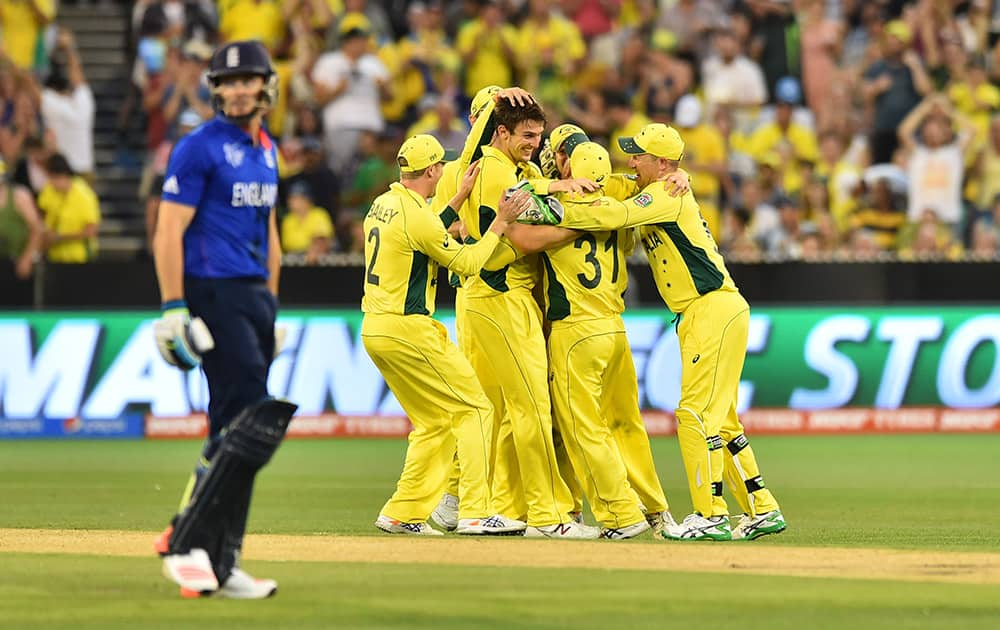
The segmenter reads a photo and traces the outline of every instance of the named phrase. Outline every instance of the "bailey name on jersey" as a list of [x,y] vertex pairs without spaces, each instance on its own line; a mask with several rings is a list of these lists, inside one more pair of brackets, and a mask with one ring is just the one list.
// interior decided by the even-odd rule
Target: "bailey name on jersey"
[[371,208],[367,216],[384,223],[391,223],[394,218],[398,213],[398,210],[382,206],[376,202]]
[[273,183],[247,182],[235,182],[232,186],[232,196],[231,203],[233,207],[243,207],[247,206],[256,207],[274,207],[277,201],[278,185]]

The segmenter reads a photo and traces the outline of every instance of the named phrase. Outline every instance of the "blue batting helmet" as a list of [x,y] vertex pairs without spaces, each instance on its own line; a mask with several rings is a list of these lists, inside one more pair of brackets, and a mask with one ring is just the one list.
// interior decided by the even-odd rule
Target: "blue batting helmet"
[[210,62],[207,77],[212,86],[213,104],[216,110],[221,110],[222,104],[217,91],[223,78],[227,77],[245,75],[261,76],[265,83],[259,97],[260,108],[269,108],[277,101],[278,91],[278,78],[272,66],[270,56],[266,48],[258,41],[234,41],[219,47],[214,53]]
[[210,62],[207,77],[213,83],[226,76],[247,75],[257,75],[268,78],[274,74],[269,54],[263,45],[256,41],[235,41],[219,47],[214,53]]

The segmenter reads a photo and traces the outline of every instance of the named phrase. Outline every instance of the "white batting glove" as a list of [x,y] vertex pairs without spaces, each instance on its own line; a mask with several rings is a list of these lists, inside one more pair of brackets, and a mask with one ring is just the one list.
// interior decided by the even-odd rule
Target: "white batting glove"
[[214,348],[214,340],[208,328],[200,318],[191,319],[188,309],[183,300],[176,300],[164,304],[161,318],[157,319],[153,325],[154,335],[159,352],[166,362],[185,371],[198,367],[201,363],[202,355]]

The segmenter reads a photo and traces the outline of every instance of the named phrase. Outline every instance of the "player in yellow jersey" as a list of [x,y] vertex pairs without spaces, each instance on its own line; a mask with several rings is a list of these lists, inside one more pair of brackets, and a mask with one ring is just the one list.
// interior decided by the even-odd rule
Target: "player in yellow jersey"
[[[401,179],[374,201],[363,222],[366,236],[362,334],[363,345],[413,423],[405,464],[395,492],[382,509],[375,525],[386,532],[421,535],[441,535],[425,522],[437,502],[451,465],[456,443],[461,465],[459,534],[491,534],[523,531],[526,523],[494,514],[486,480],[492,428],[492,408],[467,360],[448,339],[446,329],[433,318],[438,263],[464,275],[476,274],[498,247],[499,237],[526,206],[527,195],[517,194],[500,203],[495,217],[476,244],[468,247],[453,240],[425,202],[441,175],[445,152],[438,141],[430,135],[417,135],[404,142],[397,156]],[[478,167],[471,168],[451,204],[460,206],[468,195]]]
[[[431,208],[455,237],[458,233],[459,214],[468,214],[469,210],[463,207],[451,208],[448,204],[458,189],[467,164],[458,159],[446,163],[431,200]],[[470,125],[474,125],[481,114],[489,115],[496,100],[503,98],[514,104],[526,104],[534,100],[529,93],[518,87],[507,88],[491,85],[479,90],[472,101],[468,118]],[[454,530],[458,525],[459,487],[460,470],[457,455],[441,499],[431,516],[432,521],[444,530]],[[467,338],[461,333],[464,316],[464,292],[461,288],[461,278],[453,272],[450,276],[451,284],[456,288],[455,309],[455,325],[460,348],[473,365],[482,358],[469,351],[463,342]],[[503,412],[495,406],[502,398],[498,384],[481,380],[481,384],[494,405],[494,413]],[[472,127],[477,139],[473,139],[470,132],[470,140],[478,145],[490,143],[491,138],[481,138],[483,134],[493,132],[482,125]],[[494,438],[492,442],[494,449],[499,441],[495,434],[500,422],[497,418],[494,424]],[[476,369],[477,373],[484,374],[485,369]]]
[[[611,371],[604,388],[603,417],[611,419],[609,426],[617,442],[627,473],[629,484],[637,494],[648,521],[658,535],[665,526],[674,524],[653,460],[648,438],[638,405],[637,382],[630,349],[626,350],[617,369]],[[555,128],[551,133],[546,147],[551,156],[546,160],[544,148],[542,170],[562,177],[601,178],[602,192],[611,197],[622,200],[638,192],[635,177],[608,173],[600,159],[608,152],[599,145],[590,142],[587,135],[576,125],[566,124]],[[685,194],[689,189],[688,175],[679,169],[667,179],[665,189],[675,196]],[[561,195],[561,201],[570,209],[576,204],[588,205],[601,195],[569,196]],[[580,146],[586,146],[584,153],[578,156],[576,169],[571,168],[571,158]],[[626,237],[617,240],[622,247],[615,248],[627,255],[633,248],[624,248]],[[627,273],[622,266],[620,295],[624,292]],[[536,248],[545,241],[535,241]],[[532,229],[521,227],[520,233]]]
[[[595,538],[599,532],[571,520],[572,498],[559,472],[553,445],[550,399],[548,389],[547,357],[540,310],[531,293],[538,278],[536,257],[530,255],[494,272],[483,272],[471,278],[463,288],[465,295],[465,317],[462,336],[467,335],[470,351],[488,359],[479,363],[485,371],[481,380],[500,383],[505,421],[509,421],[527,513],[527,536],[582,538]],[[539,145],[545,122],[544,112],[535,103],[517,108],[502,100],[495,104],[489,120],[495,127],[492,143],[481,147],[480,172],[466,207],[471,211],[461,218],[471,238],[477,241],[495,215],[500,199],[518,182],[518,164],[529,160]],[[582,183],[571,181],[543,182],[539,183],[543,193],[580,189]],[[495,461],[494,490],[499,476],[509,469],[511,462],[498,454]],[[518,507],[504,501],[495,490],[496,508],[503,513]]]
[[[507,233],[519,252],[527,252],[545,249],[542,260],[547,260],[547,316],[552,321],[549,348],[552,393],[557,423],[573,445],[574,463],[580,476],[587,477],[592,509],[604,526],[603,536],[610,538],[630,538],[651,527],[658,533],[674,523],[653,462],[649,441],[638,405],[638,394],[635,370],[620,314],[625,307],[622,298],[627,280],[623,261],[634,246],[633,230],[613,230],[587,234],[559,227],[515,227]],[[561,174],[585,177],[603,184],[612,180],[608,150],[590,141],[571,147],[571,157],[559,166]],[[645,521],[623,524],[622,517],[609,515],[607,505],[625,506],[619,487],[622,471],[616,462],[622,461],[632,501],[646,513]],[[573,216],[603,202],[621,205],[618,200],[595,195],[560,195],[566,215]],[[678,171],[663,185],[673,194],[687,194],[687,175]],[[612,339],[625,341],[624,349],[603,347]],[[618,488],[615,501],[607,499]],[[573,241],[559,248],[558,243]]]
[[[592,230],[641,226],[640,233],[658,289],[669,309],[682,317],[678,330],[682,362],[681,398],[676,411],[678,435],[695,511],[680,524],[666,529],[663,536],[674,539],[729,540],[734,537],[749,539],[785,530],[786,524],[777,502],[764,483],[736,412],[739,380],[745,358],[750,309],[731,279],[692,193],[673,199],[663,189],[661,182],[677,169],[685,147],[677,131],[660,123],[647,125],[633,137],[621,138],[620,145],[628,154],[642,192],[623,203],[605,198],[563,216],[562,227]],[[731,489],[745,512],[734,534],[729,523],[727,506],[721,492],[725,466]],[[724,465],[723,446],[733,455],[729,463]]]
[[[621,314],[624,310],[623,294],[627,284],[626,253],[634,248],[634,229],[585,232],[572,241],[541,253],[546,275],[546,318],[552,322],[548,342],[551,392],[556,425],[566,442],[571,461],[582,482],[592,510],[602,528],[601,537],[613,539],[633,538],[650,528],[635,490],[630,486],[626,458],[619,442],[642,441],[651,476],[640,480],[649,486],[642,489],[650,508],[662,519],[664,512],[672,523],[652,459],[649,443],[639,410],[635,371]],[[602,184],[611,177],[611,162],[606,150],[593,142],[585,142],[574,147],[570,155],[570,174]],[[604,195],[601,191],[563,198],[565,204],[588,204]],[[632,400],[630,405],[621,406],[621,393]]]

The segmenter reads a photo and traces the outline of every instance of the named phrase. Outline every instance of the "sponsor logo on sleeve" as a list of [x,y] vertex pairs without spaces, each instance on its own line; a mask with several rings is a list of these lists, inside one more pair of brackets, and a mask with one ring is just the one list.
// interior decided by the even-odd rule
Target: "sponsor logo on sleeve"
[[162,188],[162,192],[175,195],[180,194],[179,185],[178,181],[176,176],[170,176],[164,183]]

